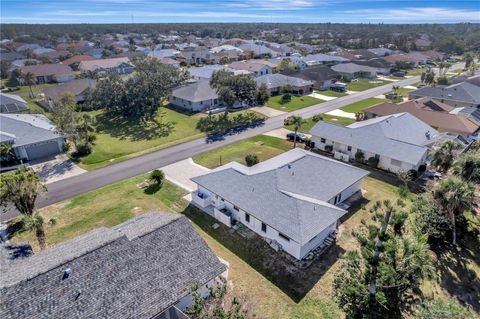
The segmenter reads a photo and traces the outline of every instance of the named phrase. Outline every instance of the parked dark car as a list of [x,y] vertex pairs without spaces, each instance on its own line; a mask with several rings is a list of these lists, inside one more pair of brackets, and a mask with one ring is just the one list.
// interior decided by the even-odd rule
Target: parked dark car
[[296,141],[299,142],[305,142],[306,138],[305,134],[301,133],[296,133],[296,135],[295,134],[294,132],[290,132],[292,133],[288,133],[287,136],[286,136],[289,141],[294,141],[295,137],[296,136]]
[[405,76],[405,72],[399,71],[395,72],[393,72],[392,75],[396,77],[403,77]]

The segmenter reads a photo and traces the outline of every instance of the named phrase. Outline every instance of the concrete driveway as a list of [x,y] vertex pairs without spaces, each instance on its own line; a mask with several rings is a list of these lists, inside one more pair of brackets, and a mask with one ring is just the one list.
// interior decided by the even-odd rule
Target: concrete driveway
[[35,171],[42,181],[46,184],[52,183],[67,178],[79,175],[85,173],[86,171],[78,166],[72,161],[64,154],[61,154],[54,157],[44,159],[40,161],[33,161],[29,163],[31,168]]
[[[284,128],[280,128],[264,133],[263,134],[263,135],[275,137],[283,139],[286,139],[286,134],[294,132]],[[311,135],[309,134],[304,134],[309,138],[311,138]]]
[[284,114],[287,112],[277,110],[269,107],[267,106],[263,106],[259,107],[254,107],[250,109],[264,115],[268,117],[272,117]]
[[195,163],[192,159],[193,158],[189,158],[163,167],[161,169],[165,174],[165,178],[171,182],[191,192],[196,189],[196,184],[189,179],[201,175],[203,175],[211,170],[207,168]]

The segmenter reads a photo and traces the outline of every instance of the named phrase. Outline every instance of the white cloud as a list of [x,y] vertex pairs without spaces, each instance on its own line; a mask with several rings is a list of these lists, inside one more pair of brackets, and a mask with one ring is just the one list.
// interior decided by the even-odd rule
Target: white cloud
[[388,9],[363,9],[342,11],[343,13],[353,18],[359,18],[367,20],[377,20],[381,21],[385,20],[406,21],[433,21],[431,20],[469,21],[480,20],[480,11],[469,10],[465,9],[455,9],[436,7],[432,7],[428,8],[410,8]]

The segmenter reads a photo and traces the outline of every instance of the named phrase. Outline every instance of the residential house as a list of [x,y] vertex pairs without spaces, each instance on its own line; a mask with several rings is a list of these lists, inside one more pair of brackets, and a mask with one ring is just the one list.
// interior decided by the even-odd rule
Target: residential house
[[35,54],[35,57],[39,59],[45,58],[52,62],[59,62],[63,59],[67,59],[66,58],[72,54],[68,51],[64,50],[53,50],[48,52],[37,54]]
[[199,81],[192,82],[173,90],[170,99],[170,103],[175,106],[179,107],[192,112],[199,112],[216,108],[220,106],[220,102],[216,90],[211,87],[208,80],[197,80]]
[[44,101],[40,102],[45,109],[53,110],[56,103],[57,103],[68,93],[73,94],[74,98],[77,103],[81,103],[85,102],[87,91],[95,88],[95,80],[86,78],[87,79],[76,79],[64,84],[49,87],[43,90],[42,93],[44,97]]
[[125,74],[132,73],[134,69],[133,65],[128,58],[124,57],[122,58],[112,58],[102,59],[87,61],[81,61],[78,67],[81,72],[85,74],[90,72],[103,75],[104,74],[109,74],[113,73],[120,74]]
[[414,116],[423,122],[428,124],[434,129],[440,132],[449,132],[459,134],[465,137],[469,137],[478,132],[480,126],[476,123],[460,113],[460,110],[456,111],[455,108],[449,105],[428,97],[411,100],[398,104],[386,103],[373,106],[364,110],[366,117],[372,118],[406,112]]
[[395,173],[401,170],[418,170],[420,166],[425,164],[429,148],[426,146],[439,132],[409,113],[400,113],[392,115],[380,117],[354,123],[348,126],[343,126],[320,121],[310,130],[315,149],[332,152],[335,158],[348,162],[354,160],[357,152],[362,153],[365,161],[372,157],[378,160],[378,168]]
[[384,60],[380,58],[371,58],[373,59],[365,60],[356,60],[351,62],[357,65],[367,66],[372,68],[375,70],[376,74],[389,75],[391,72],[391,67],[390,63],[389,63]]
[[148,55],[149,57],[162,58],[175,58],[176,55],[180,53],[180,51],[173,49],[162,49],[160,50],[155,50],[149,53]]
[[191,74],[193,78],[198,79],[205,79],[210,80],[214,72],[221,71],[221,70],[231,73],[229,74],[234,74],[236,70],[231,69],[224,66],[222,65],[214,64],[212,65],[207,65],[200,67],[191,67],[187,69],[190,74]]
[[175,67],[175,68],[179,68],[180,66],[180,62],[174,59],[166,57],[160,58],[155,57],[155,59],[156,59],[162,64]]
[[211,56],[211,62],[214,63],[221,63],[225,61],[225,60],[229,61],[226,63],[236,62],[234,61],[244,60],[248,58],[249,57],[242,52],[244,51],[232,50],[224,50],[217,53],[213,53]]
[[264,239],[276,250],[281,250],[300,260],[308,256],[311,251],[325,246],[325,242],[333,236],[339,223],[339,219],[348,212],[338,206],[360,191],[363,178],[368,175],[367,171],[324,157],[302,149],[297,148],[250,167],[234,162],[219,167],[208,173],[191,179],[197,186],[197,190],[192,193],[192,203],[201,208],[207,213],[229,227],[241,223]]
[[420,65],[425,63],[427,59],[423,56],[415,55],[405,54],[401,53],[403,54],[394,54],[383,57],[381,58],[391,65],[394,66],[397,64],[409,64],[413,67],[417,67]]
[[278,73],[273,74],[268,74],[254,78],[258,86],[265,84],[268,89],[272,95],[274,95],[282,93],[282,89],[287,85],[291,87],[291,93],[301,95],[312,93],[314,82],[300,78],[299,78]]
[[13,145],[13,149],[17,158],[23,160],[32,160],[55,155],[63,151],[63,146],[65,139],[58,131],[52,122],[48,118],[43,115],[37,114],[0,114],[1,131],[0,132],[0,143],[8,143]]
[[331,55],[323,54],[314,54],[312,55],[308,55],[304,57],[303,58],[304,62],[309,66],[313,66],[325,64],[336,64],[345,63],[349,61],[350,60],[343,57]]
[[16,60],[24,59],[25,57],[24,55],[17,52],[11,51],[13,52],[4,52],[2,51],[0,55],[0,60],[9,61],[7,62],[12,62]]
[[88,61],[95,60],[95,58],[89,55],[76,55],[66,59],[61,62],[62,64],[70,66],[73,70],[78,70],[78,65],[83,61]]
[[212,53],[219,53],[223,51],[236,51],[240,53],[244,51],[240,48],[236,47],[232,45],[230,45],[226,44],[228,45],[223,45],[211,48],[210,51]]
[[429,97],[438,100],[443,103],[445,103],[454,107],[480,107],[480,87],[469,82],[463,82],[447,86],[425,87],[409,92],[409,99],[415,99],[423,97]]
[[369,66],[361,65],[353,63],[345,63],[341,64],[338,64],[331,67],[331,69],[339,74],[347,80],[351,80],[359,78],[374,78],[376,75],[376,69]]
[[27,103],[23,98],[17,95],[4,93],[0,92],[0,113],[13,113],[22,112],[28,110]]
[[252,43],[243,43],[238,46],[241,50],[246,51],[252,52],[253,57],[257,58],[261,58],[266,57],[274,58],[278,56],[278,53],[265,45]]
[[74,318],[80,319],[93,318],[140,318],[163,319],[187,318],[183,311],[194,303],[190,290],[193,283],[198,283],[202,297],[208,296],[208,288],[227,278],[228,268],[214,254],[193,228],[187,218],[179,214],[150,212],[110,228],[102,227],[34,254],[29,244],[1,244],[0,253],[2,272],[0,279],[0,290],[2,297],[1,317],[30,319],[41,317],[53,319]]
[[211,61],[213,54],[207,48],[203,47],[199,47],[197,48],[193,48],[184,50],[177,54],[176,59],[183,64],[188,65],[198,65],[214,63]]
[[275,65],[274,69],[279,67],[278,66],[283,62],[281,61],[286,60],[298,69],[304,69],[308,66],[307,65],[303,59],[299,56],[293,55],[291,55],[287,57],[279,57],[268,60]]
[[64,83],[72,80],[76,77],[73,71],[68,65],[61,64],[59,63],[57,64],[41,64],[24,66],[19,68],[21,73],[25,74],[29,72],[33,74],[35,77],[36,84],[53,83],[57,82],[60,83]]
[[379,57],[389,56],[387,55],[389,55],[398,53],[399,52],[388,48],[378,47],[380,48],[372,48],[367,50],[371,52],[374,54]]
[[301,78],[305,80],[313,82],[313,88],[320,90],[328,90],[332,84],[335,79],[339,78],[339,74],[328,67],[320,66],[315,66],[306,69],[300,70],[290,70],[282,71],[282,75],[283,74],[294,77]]
[[358,49],[356,50],[346,50],[338,52],[334,55],[341,57],[343,57],[349,60],[357,60],[361,59],[366,60],[371,59],[376,57],[376,55],[372,52],[366,49]]
[[261,63],[258,63],[253,60],[247,60],[249,61],[245,61],[233,62],[227,66],[231,69],[238,70],[242,70],[250,72],[256,77],[257,77],[268,74],[272,74],[273,72],[272,67],[269,65]]

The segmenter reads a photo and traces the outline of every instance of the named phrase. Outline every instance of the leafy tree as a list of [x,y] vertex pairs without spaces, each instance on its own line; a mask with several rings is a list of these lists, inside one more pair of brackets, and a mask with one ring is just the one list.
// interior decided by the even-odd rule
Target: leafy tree
[[451,229],[451,223],[447,215],[434,199],[431,194],[421,194],[416,196],[416,197],[412,204],[411,211],[414,214],[418,216],[417,220],[422,231],[424,233],[428,235],[430,239],[443,240]]
[[292,86],[293,85],[288,84],[284,84],[286,85],[282,86],[281,91],[283,94],[287,94],[291,93],[293,89]]
[[7,86],[12,87],[18,86],[20,85],[21,73],[19,69],[14,69],[11,73],[9,79],[7,83]]
[[0,143],[0,158],[1,158],[7,162],[9,162],[13,160],[16,156],[13,148],[13,144],[11,143]]
[[447,214],[451,222],[453,236],[452,242],[455,246],[457,242],[456,221],[457,216],[469,210],[471,210],[475,202],[475,189],[474,185],[459,178],[454,176],[452,176],[439,182],[434,189],[434,198]]
[[270,96],[270,92],[265,84],[263,83],[258,87],[257,94],[257,102],[259,105],[263,105],[269,98]]
[[161,187],[163,184],[163,183],[165,176],[164,172],[161,170],[155,169],[157,170],[153,170],[150,175],[150,180],[151,180],[156,183],[157,186]]
[[24,215],[22,219],[23,224],[23,228],[28,231],[31,231],[35,233],[40,249],[42,250],[46,248],[46,236],[45,232],[44,227],[45,224],[44,219],[38,212],[35,212],[31,215]]
[[427,71],[422,73],[421,77],[421,81],[428,85],[433,85],[435,82],[435,74],[433,70],[431,69],[430,69]]
[[460,148],[460,144],[452,141],[447,141],[443,143],[432,153],[431,164],[433,167],[442,171],[445,172],[452,166],[455,156],[454,151]]
[[58,103],[53,106],[53,111],[55,115],[55,119],[57,126],[60,131],[66,135],[67,139],[75,142],[76,126],[76,116],[77,118],[76,109],[76,101],[74,95],[71,93],[65,93],[62,97]]
[[449,84],[449,80],[447,76],[443,75],[437,78],[437,84],[440,85],[447,85]]
[[94,124],[96,119],[91,115],[87,113],[83,113],[77,117],[77,121],[75,125],[75,133],[73,141],[76,147],[76,156],[82,156],[87,155],[91,153],[92,145],[96,138]]
[[249,154],[245,157],[245,161],[248,167],[254,166],[254,165],[259,163],[259,160],[257,155],[253,154]]
[[125,88],[125,84],[118,74],[111,74],[96,83],[95,89],[88,91],[85,104],[87,104],[89,109],[95,110],[98,109],[105,109],[106,113],[117,114],[122,114],[126,111],[127,105],[126,97],[124,92]]
[[359,163],[363,163],[365,159],[365,154],[361,150],[357,150],[355,154],[355,161]]
[[453,167],[453,173],[458,176],[459,176],[468,181],[476,183],[480,183],[480,154],[474,153],[464,153],[454,162]]
[[257,101],[258,96],[257,93],[257,85],[254,79],[247,75],[232,75],[225,71],[221,70],[213,73],[210,83],[217,91],[217,93],[224,103],[232,107],[236,101],[244,105],[253,106]]
[[228,57],[226,56],[224,56],[220,58],[219,63],[223,65],[228,64],[230,61]]
[[473,62],[474,64],[474,58],[472,54],[473,53],[467,52],[465,55],[465,69],[469,69],[470,66]]
[[11,63],[9,61],[5,60],[0,60],[0,78],[4,79],[8,77],[8,71],[11,66]]
[[36,173],[31,169],[22,166],[13,173],[4,175],[0,180],[0,204],[6,210],[9,205],[13,205],[21,214],[30,216],[33,215],[35,207],[35,202],[40,193],[47,190],[46,186],[42,183]]
[[295,115],[290,117],[290,124],[293,125],[295,135],[293,148],[296,148],[297,138],[297,134],[301,127],[305,121],[304,120],[301,116],[297,116]]

